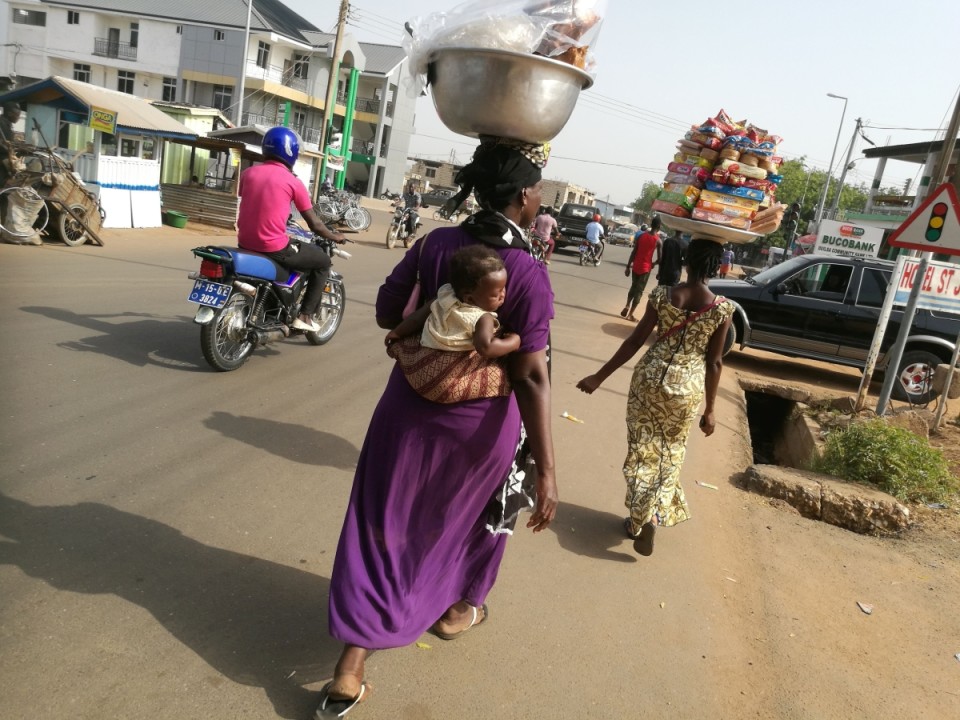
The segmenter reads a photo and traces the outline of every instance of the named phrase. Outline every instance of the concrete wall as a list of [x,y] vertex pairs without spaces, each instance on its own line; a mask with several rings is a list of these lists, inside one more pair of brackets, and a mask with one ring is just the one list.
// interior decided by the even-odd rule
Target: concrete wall
[[[180,51],[178,58],[181,71],[189,71],[200,74],[214,76],[209,82],[223,85],[217,78],[230,78],[235,89],[234,103],[237,99],[236,90],[239,86],[241,66],[244,55],[244,31],[220,30],[224,35],[224,40],[220,41],[215,40],[216,28],[184,25],[182,31]],[[208,105],[212,104],[212,90],[208,90],[211,96],[207,101],[201,98],[187,98],[189,102]]]

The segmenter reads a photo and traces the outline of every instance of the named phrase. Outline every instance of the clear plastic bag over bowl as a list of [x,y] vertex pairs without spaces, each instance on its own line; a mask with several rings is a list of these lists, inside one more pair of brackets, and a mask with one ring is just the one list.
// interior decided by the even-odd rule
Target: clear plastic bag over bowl
[[441,120],[450,131],[469,136],[492,135],[536,143],[551,141],[564,127],[573,111],[580,92],[594,84],[591,75],[573,65],[528,53],[476,48],[449,47],[437,49],[431,56],[428,77],[434,104]]

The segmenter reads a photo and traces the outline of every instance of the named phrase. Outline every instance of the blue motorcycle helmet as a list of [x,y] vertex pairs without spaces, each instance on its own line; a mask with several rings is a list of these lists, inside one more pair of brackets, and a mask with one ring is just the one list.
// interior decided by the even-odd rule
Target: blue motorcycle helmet
[[278,126],[269,129],[264,135],[261,146],[264,159],[276,159],[292,169],[299,155],[300,141],[296,132],[287,127]]

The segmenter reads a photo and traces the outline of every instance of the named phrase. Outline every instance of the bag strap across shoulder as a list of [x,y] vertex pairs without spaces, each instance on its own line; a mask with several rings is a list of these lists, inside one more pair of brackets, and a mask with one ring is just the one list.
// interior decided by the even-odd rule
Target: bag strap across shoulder
[[726,298],[717,297],[713,302],[703,307],[687,317],[681,322],[671,328],[657,338],[658,342],[671,336],[683,328],[692,323],[704,314],[724,302]]

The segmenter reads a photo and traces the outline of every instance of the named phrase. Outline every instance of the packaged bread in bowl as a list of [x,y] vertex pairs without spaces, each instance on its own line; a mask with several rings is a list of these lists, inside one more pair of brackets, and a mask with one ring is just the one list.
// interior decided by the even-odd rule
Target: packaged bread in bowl
[[469,0],[449,10],[415,18],[406,23],[408,35],[403,41],[410,63],[412,82],[408,83],[408,93],[414,97],[420,95],[430,82],[429,69],[438,51],[447,48],[465,48],[506,51],[534,55],[555,60],[593,74],[596,64],[589,48],[595,46],[606,11],[607,0]]

